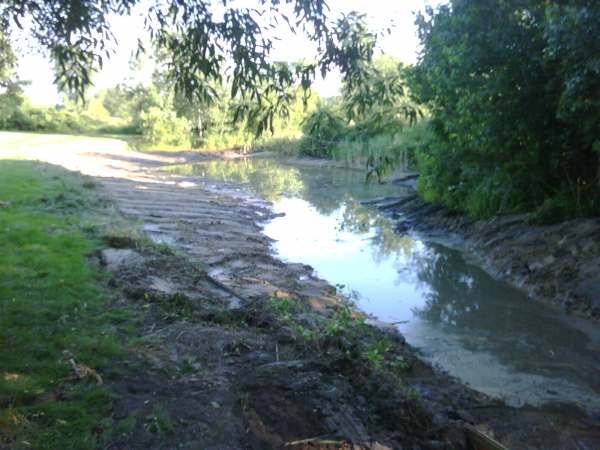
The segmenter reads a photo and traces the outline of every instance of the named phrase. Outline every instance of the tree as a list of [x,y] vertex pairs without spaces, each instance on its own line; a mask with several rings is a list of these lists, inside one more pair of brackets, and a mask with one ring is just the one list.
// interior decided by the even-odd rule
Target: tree
[[0,87],[7,87],[9,83],[13,83],[15,76],[15,71],[17,64],[17,58],[12,48],[10,41],[1,27],[0,29]]
[[[227,68],[233,97],[239,92],[250,96],[264,78],[268,67],[268,55],[273,46],[272,40],[263,31],[280,21],[287,23],[294,32],[302,32],[319,44],[320,51],[317,64],[307,76],[314,75],[314,68],[326,73],[332,66],[338,66],[343,73],[351,72],[353,56],[339,46],[335,34],[338,30],[329,23],[326,16],[328,9],[324,0],[289,0],[292,16],[285,15],[280,0],[260,0],[255,8],[237,8],[231,3],[224,3],[224,13],[221,17],[214,13],[208,0],[176,1],[152,4],[148,9],[145,24],[154,44],[165,51],[168,57],[169,76],[176,91],[189,99],[209,100],[213,93],[207,81],[221,79]],[[58,2],[51,0],[5,0],[0,5],[0,15],[5,26],[22,28],[23,21],[30,18],[32,25],[31,36],[40,46],[48,51],[57,66],[57,81],[59,85],[82,96],[91,82],[91,74],[101,66],[115,40],[107,20],[108,13],[127,15],[140,0],[75,0],[67,2]]]
[[560,93],[557,117],[571,125],[583,139],[585,146],[591,146],[598,155],[597,179],[600,186],[600,4],[593,0],[581,0],[554,4],[548,8],[545,29],[545,36],[548,40],[545,53],[549,60],[558,65],[557,77],[552,87]]
[[17,59],[10,42],[0,26],[0,129],[4,129],[11,128],[22,119],[21,108],[25,101],[23,86],[28,84],[28,81],[20,81],[16,73]]
[[[569,27],[575,16],[559,19],[561,8],[581,8],[579,0],[566,1],[518,0],[455,0],[417,17],[423,49],[419,62],[412,73],[411,87],[416,100],[430,107],[435,139],[428,149],[420,154],[422,177],[420,188],[427,199],[470,210],[478,215],[538,210],[543,211],[547,219],[598,213],[598,193],[595,188],[597,156],[594,147],[593,132],[585,133],[585,129],[593,127],[598,115],[597,105],[582,104],[582,91],[573,96],[568,94],[570,85],[585,69],[567,56],[558,42],[565,43],[564,33],[574,41],[564,48],[585,48],[587,59],[581,53],[573,58],[596,61],[600,53],[597,43],[589,46],[587,33],[600,28],[598,16],[586,16],[587,25],[578,24]],[[582,84],[593,91],[598,82],[586,72],[589,80]],[[582,121],[573,114],[577,109],[588,119]],[[597,91],[590,97],[598,99]]]

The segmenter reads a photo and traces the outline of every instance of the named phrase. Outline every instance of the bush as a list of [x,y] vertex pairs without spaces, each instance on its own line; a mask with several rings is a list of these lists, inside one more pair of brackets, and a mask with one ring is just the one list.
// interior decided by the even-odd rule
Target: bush
[[190,148],[191,144],[191,128],[188,120],[184,118],[180,118],[172,111],[160,109],[156,107],[152,107],[140,114],[141,121],[140,128],[145,141],[152,146],[164,145],[169,147],[186,148]]
[[78,115],[65,110],[57,109],[53,107],[26,107],[13,111],[10,114],[0,118],[0,129],[5,130],[32,131],[61,132],[79,132],[85,130],[87,127],[86,121]]

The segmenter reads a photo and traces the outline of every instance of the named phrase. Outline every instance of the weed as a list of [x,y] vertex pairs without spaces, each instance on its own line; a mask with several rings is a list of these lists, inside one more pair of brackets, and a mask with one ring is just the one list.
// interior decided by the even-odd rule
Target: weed
[[398,356],[393,360],[389,362],[391,366],[400,370],[407,370],[408,368],[408,364],[402,356]]
[[190,361],[186,359],[181,364],[179,368],[181,375],[186,374],[195,373],[196,371],[195,367],[194,367]]
[[130,433],[134,430],[139,419],[142,413],[138,410],[135,410],[125,418],[118,423],[113,431],[118,434],[126,434]]
[[420,397],[420,393],[414,389],[410,388],[409,387],[406,391],[409,396],[414,398],[418,398]]
[[385,360],[385,353],[387,353],[390,347],[390,342],[386,340],[382,340],[380,341],[372,339],[369,343],[364,346],[363,352],[363,356],[369,364],[375,368],[380,368],[382,364]]
[[329,335],[334,338],[338,338],[343,333],[348,339],[352,339],[358,331],[369,332],[365,324],[366,319],[365,315],[357,312],[350,304],[342,303],[339,310],[333,313],[332,318],[326,322],[326,330]]
[[158,298],[164,309],[169,313],[179,316],[187,318],[191,318],[191,314],[192,308],[190,301],[187,296],[181,293],[177,293],[172,295],[166,296],[159,296]]
[[155,250],[159,253],[165,255],[170,255],[179,257],[183,258],[185,257],[182,253],[168,245],[167,244],[151,241],[147,243],[147,245]]
[[317,335],[316,331],[308,329],[308,328],[298,323],[295,318],[297,312],[305,312],[306,309],[300,300],[288,297],[279,297],[275,296],[269,300],[268,307],[273,311],[275,315],[282,323],[284,325],[291,327],[294,331],[296,333],[304,339],[309,341],[315,338]]
[[162,404],[156,404],[152,409],[144,418],[144,427],[149,433],[158,434],[159,439],[174,432],[175,426],[174,422],[170,418],[168,410],[166,406]]

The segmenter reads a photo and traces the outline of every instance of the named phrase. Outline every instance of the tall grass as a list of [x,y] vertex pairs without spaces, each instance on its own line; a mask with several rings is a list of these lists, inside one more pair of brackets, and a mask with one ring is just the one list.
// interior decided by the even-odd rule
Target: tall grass
[[364,139],[352,140],[348,138],[339,141],[332,146],[331,151],[331,157],[337,160],[342,160],[346,161],[350,164],[357,164],[364,165],[368,160],[377,161],[382,161],[385,157],[392,158],[396,163],[396,169],[405,170],[415,166],[415,152],[418,147],[426,143],[429,138],[429,133],[426,121],[422,121],[413,126],[404,128],[402,132],[396,133],[393,135],[386,134]]

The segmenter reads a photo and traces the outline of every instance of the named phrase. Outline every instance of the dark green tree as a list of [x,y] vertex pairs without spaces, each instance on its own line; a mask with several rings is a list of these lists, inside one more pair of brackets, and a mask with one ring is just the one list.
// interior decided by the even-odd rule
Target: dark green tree
[[[423,49],[419,62],[412,73],[411,87],[416,99],[432,110],[433,143],[419,153],[422,176],[420,188],[427,199],[469,210],[479,215],[538,210],[540,220],[597,213],[597,154],[593,127],[598,115],[597,105],[581,102],[583,85],[589,90],[587,98],[597,99],[597,85],[587,64],[598,59],[598,41],[587,34],[600,28],[597,15],[589,14],[581,24],[576,17],[584,2],[576,1],[506,0],[455,0],[417,17]],[[573,87],[585,71],[588,80]],[[571,56],[569,48],[581,50],[578,56]],[[600,8],[587,1],[590,10]],[[561,17],[563,10],[571,12]]]
[[557,77],[551,86],[560,93],[557,117],[571,125],[586,147],[592,147],[599,156],[597,180],[600,184],[600,4],[595,0],[560,1],[548,7],[545,28],[545,36],[548,42],[544,52],[550,62],[558,66]]

